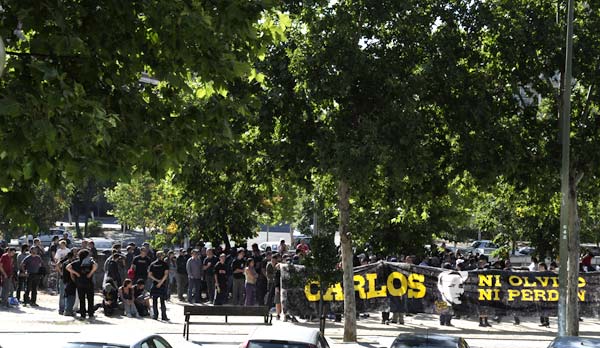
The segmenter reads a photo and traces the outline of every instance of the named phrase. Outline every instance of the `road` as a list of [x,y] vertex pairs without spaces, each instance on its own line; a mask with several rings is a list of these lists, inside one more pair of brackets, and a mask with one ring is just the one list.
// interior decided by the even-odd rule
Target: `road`
[[[26,342],[35,342],[47,348],[52,347],[52,343],[58,343],[81,334],[90,338],[99,332],[103,337],[120,339],[132,334],[161,334],[171,341],[178,343],[174,347],[199,346],[211,348],[234,348],[244,341],[244,337],[262,322],[262,318],[242,317],[229,318],[230,324],[225,324],[223,317],[200,317],[195,320],[204,324],[192,326],[190,338],[192,345],[182,342],[181,337],[184,318],[182,304],[175,300],[168,304],[168,316],[172,319],[170,323],[145,319],[132,319],[124,317],[106,318],[99,312],[95,320],[81,320],[58,315],[56,303],[58,297],[43,293],[39,298],[40,308],[25,307],[15,308],[8,311],[0,309],[0,347],[5,348],[21,348],[29,346]],[[371,348],[390,347],[392,341],[398,334],[419,332],[440,333],[464,337],[472,347],[487,348],[545,348],[556,334],[556,319],[551,317],[551,329],[539,327],[537,318],[523,318],[521,326],[515,326],[508,322],[493,324],[493,328],[480,328],[475,320],[453,320],[454,327],[439,327],[437,321],[437,316],[422,314],[406,317],[404,325],[381,325],[379,313],[371,313],[370,318],[361,318],[358,322],[358,332],[359,342],[350,344],[342,343],[343,327],[341,323],[327,322],[326,334],[334,343],[334,348],[347,348],[364,347]],[[600,320],[587,318],[581,324],[582,336],[599,336]],[[301,320],[297,325],[274,320],[273,327],[277,329],[292,325],[317,327],[317,323],[309,323]]]

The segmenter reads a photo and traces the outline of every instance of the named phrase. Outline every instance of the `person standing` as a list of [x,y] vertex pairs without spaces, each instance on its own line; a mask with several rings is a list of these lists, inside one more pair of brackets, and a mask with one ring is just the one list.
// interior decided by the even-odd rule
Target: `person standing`
[[63,234],[63,238],[59,240],[61,241],[65,241],[66,246],[67,248],[71,248],[72,246],[72,242],[69,237],[69,233],[68,232],[64,232]]
[[21,300],[20,293],[26,291],[27,285],[27,276],[25,271],[21,271],[21,265],[23,261],[29,254],[29,245],[25,244],[21,246],[21,251],[17,257],[17,262],[15,266],[18,268],[17,286],[16,297],[20,302]]
[[24,304],[29,304],[34,307],[38,307],[37,300],[37,290],[41,280],[42,276],[39,272],[43,264],[43,260],[38,253],[38,248],[31,247],[30,254],[23,259],[21,266],[21,270],[27,278],[27,289],[24,295]]
[[187,252],[182,248],[181,248],[178,255],[176,259],[177,268],[176,277],[177,289],[177,293],[179,301],[184,301],[184,295],[187,291],[188,283],[188,277],[186,267],[189,256]]
[[216,285],[215,280],[215,267],[219,260],[214,254],[214,249],[210,247],[207,251],[207,255],[204,260],[203,267],[205,279],[207,287],[207,294],[209,302],[213,303],[215,298],[215,289]]
[[98,267],[96,263],[90,254],[89,250],[85,249],[81,249],[78,253],[78,258],[69,264],[66,269],[70,273],[74,279],[80,304],[80,315],[82,319],[86,319],[86,314],[90,319],[94,318],[94,286],[93,277]]
[[160,299],[161,311],[161,319],[164,321],[169,321],[166,312],[166,304],[165,302],[167,295],[169,275],[169,266],[164,259],[164,252],[159,250],[156,254],[156,260],[150,264],[148,275],[153,283],[150,292],[152,298],[153,316],[154,321],[158,319],[158,299]]
[[310,250],[310,248],[307,243],[306,245],[306,241],[305,239],[301,239],[299,244],[296,247],[297,250],[300,250],[301,254],[306,255],[307,255]]
[[187,299],[189,303],[201,303],[201,291],[202,269],[203,267],[202,262],[199,257],[199,250],[195,248],[192,252],[192,257],[188,260],[186,265],[186,269],[188,276],[188,299]]
[[214,279],[216,286],[216,292],[214,301],[214,305],[223,305],[227,300],[228,291],[227,293],[228,281],[228,273],[226,263],[226,256],[223,252],[219,257],[219,262],[215,266],[214,273]]
[[4,307],[9,308],[9,303],[8,298],[12,293],[14,289],[14,267],[13,260],[16,250],[14,247],[9,247],[5,253],[0,256],[0,283],[1,287],[0,298],[0,302]]
[[288,247],[286,244],[284,239],[281,239],[277,249],[277,252],[281,255],[283,255],[287,253],[289,248]]
[[136,256],[135,251],[136,250],[135,245],[134,243],[130,243],[126,248],[126,252],[125,263],[127,269],[131,269],[132,264],[133,262],[133,258]]
[[51,243],[48,250],[48,254],[50,262],[50,263],[54,262],[56,253],[58,251],[59,245],[59,237],[57,236],[53,236]]
[[237,258],[233,261],[231,266],[233,279],[232,298],[233,305],[237,305],[240,306],[244,304],[244,298],[245,276],[244,278],[245,267],[244,269],[245,264],[244,260],[245,252],[243,248],[239,248],[237,252]]
[[253,258],[249,258],[246,263],[244,274],[245,278],[245,299],[244,306],[254,306],[256,303],[256,283],[258,275],[255,269],[255,262]]
[[[57,264],[57,270],[61,276],[59,280],[59,314],[69,316],[74,316],[73,309],[75,303],[76,293],[76,285],[70,273],[66,268],[75,258],[74,253],[70,250]],[[65,241],[61,241],[62,244]]]
[[142,247],[140,251],[140,255],[135,256],[132,261],[131,267],[135,273],[135,279],[137,280],[142,279],[145,283],[145,289],[150,289],[152,281],[148,279],[148,268],[151,262],[151,259],[148,254],[148,250],[146,247]]
[[[549,328],[550,326],[549,317],[547,316],[540,316],[540,326],[543,327]],[[540,262],[538,265],[537,270],[539,272],[546,272],[548,271],[547,266],[544,262]]]
[[107,258],[104,264],[104,273],[103,284],[105,284],[107,278],[111,278],[115,284],[117,288],[121,286],[122,282],[121,275],[119,267],[119,264],[122,263],[121,258],[121,254],[117,249],[113,249],[111,257]]
[[279,261],[279,254],[276,252],[271,255],[271,262],[267,263],[265,272],[267,280],[267,295],[265,300],[265,304],[271,308],[274,306],[275,284],[275,275],[276,267]]
[[55,254],[53,259],[55,263],[59,263],[68,253],[70,251],[67,247],[67,243],[63,240],[58,241],[58,247]]
[[169,267],[169,278],[167,282],[167,301],[170,301],[170,298],[174,288],[175,288],[176,284],[176,279],[177,267],[176,258],[173,251],[171,250],[170,250],[167,255],[168,255],[166,261]]

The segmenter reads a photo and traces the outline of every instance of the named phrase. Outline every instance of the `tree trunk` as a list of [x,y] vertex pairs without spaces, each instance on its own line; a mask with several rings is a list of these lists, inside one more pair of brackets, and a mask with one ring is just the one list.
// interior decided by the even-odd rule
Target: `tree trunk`
[[89,219],[87,215],[87,213],[85,218],[84,225],[84,236],[87,237],[88,237],[88,223]]
[[580,224],[577,206],[577,185],[582,176],[574,173],[570,176],[569,185],[569,193],[568,197],[569,201],[569,229],[570,233],[568,237],[568,247],[569,251],[567,267],[568,272],[567,279],[567,306],[566,325],[567,335],[576,337],[579,333],[579,314],[578,287],[579,267],[580,245]]
[[349,229],[349,198],[350,196],[348,183],[340,179],[338,190],[339,228],[341,246],[343,277],[344,309],[344,329],[343,342],[356,342],[357,337],[356,318],[356,310],[353,273],[353,261],[352,238]]
[[143,234],[145,240],[147,236],[147,234],[146,227],[144,224],[143,229]]

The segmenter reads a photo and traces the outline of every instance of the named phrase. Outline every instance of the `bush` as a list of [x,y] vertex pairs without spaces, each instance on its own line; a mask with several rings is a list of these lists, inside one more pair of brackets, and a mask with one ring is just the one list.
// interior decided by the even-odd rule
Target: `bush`
[[102,237],[103,233],[102,222],[97,220],[93,220],[88,222],[87,228],[86,237]]
[[166,234],[162,233],[156,233],[154,237],[154,239],[149,242],[151,246],[154,250],[162,250],[168,243],[167,237]]

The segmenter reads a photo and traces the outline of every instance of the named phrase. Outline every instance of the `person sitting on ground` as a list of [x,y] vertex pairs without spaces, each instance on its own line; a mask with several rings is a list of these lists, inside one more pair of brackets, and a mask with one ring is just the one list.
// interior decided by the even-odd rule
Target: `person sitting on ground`
[[104,282],[102,292],[103,296],[103,300],[101,305],[104,311],[105,316],[109,317],[112,316],[119,307],[118,298],[118,290],[117,286],[115,282],[111,277],[107,277]]
[[150,301],[150,297],[145,290],[145,281],[142,279],[137,279],[136,285],[133,289],[134,293],[134,303],[139,314],[141,317],[149,316]]
[[119,297],[123,304],[124,312],[127,317],[134,317],[139,318],[141,317],[137,310],[136,306],[134,302],[134,292],[133,283],[131,279],[125,279],[122,286],[119,289]]

